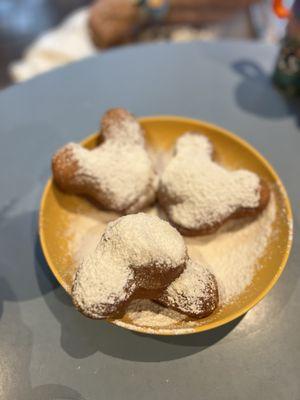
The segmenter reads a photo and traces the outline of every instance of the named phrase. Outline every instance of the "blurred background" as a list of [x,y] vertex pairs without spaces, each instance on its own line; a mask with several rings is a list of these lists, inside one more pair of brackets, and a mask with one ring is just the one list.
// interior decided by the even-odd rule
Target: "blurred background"
[[[4,88],[15,82],[24,80],[59,66],[114,47],[133,43],[164,40],[178,41],[240,39],[255,40],[276,43],[284,36],[286,20],[275,18],[272,9],[272,2],[268,0],[172,0],[168,1],[114,0],[0,0],[0,88]],[[290,7],[293,1],[286,1],[285,6]]]

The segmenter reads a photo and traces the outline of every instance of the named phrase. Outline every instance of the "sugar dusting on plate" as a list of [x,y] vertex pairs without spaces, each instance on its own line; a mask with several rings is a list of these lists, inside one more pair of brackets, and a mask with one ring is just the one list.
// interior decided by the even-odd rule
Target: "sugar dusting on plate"
[[139,326],[148,326],[152,327],[155,326],[164,327],[168,327],[188,319],[185,315],[173,310],[163,307],[156,303],[150,300],[134,300],[129,306],[126,312],[126,316],[135,324]]
[[274,196],[272,194],[268,207],[258,217],[232,221],[223,226],[216,234],[210,235],[203,237],[188,238],[186,240],[191,258],[204,259],[216,277],[218,282],[221,303],[227,304],[244,291],[251,283],[256,270],[260,267],[258,260],[263,254],[272,233],[272,224],[275,219],[276,211]]
[[[275,199],[272,194],[270,202],[266,209],[255,219],[245,219],[228,222],[216,234],[192,238],[185,238],[189,253],[193,259],[205,262],[216,276],[220,292],[220,306],[225,305],[235,300],[251,283],[256,271],[260,267],[258,260],[263,255],[272,234],[276,211]],[[89,212],[72,214],[70,218],[68,234],[69,238],[69,251],[74,263],[71,269],[73,274],[83,257],[95,249],[96,245],[108,222],[117,218],[118,214],[91,209]],[[192,326],[196,323],[184,315],[172,310],[167,309],[149,300],[138,300],[131,303],[126,313],[126,317],[132,324],[142,327],[170,328],[181,322]],[[157,214],[157,210],[153,208],[147,211],[152,214]]]

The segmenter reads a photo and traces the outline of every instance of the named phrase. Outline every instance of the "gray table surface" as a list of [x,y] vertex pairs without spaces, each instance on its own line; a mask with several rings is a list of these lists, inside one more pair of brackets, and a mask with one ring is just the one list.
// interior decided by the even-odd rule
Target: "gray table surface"
[[262,302],[240,319],[213,331],[184,337],[166,337],[144,336],[101,322],[88,320],[74,310],[68,297],[55,281],[42,256],[37,233],[37,212],[43,187],[50,173],[49,160],[53,151],[69,140],[79,140],[97,129],[100,115],[109,107],[124,106],[138,115],[165,114],[178,114],[212,121],[234,131],[257,147],[273,164],[285,183],[293,204],[296,233],[299,227],[300,123],[300,102],[289,102],[271,87],[268,79],[277,49],[270,46],[246,43],[195,44],[161,44],[126,48],[106,53],[13,87],[0,93],[0,185],[0,398],[40,400],[55,399],[131,399],[191,399],[220,400],[279,399],[300,400],[300,331],[299,235],[295,237],[293,250],[287,266],[277,285]]

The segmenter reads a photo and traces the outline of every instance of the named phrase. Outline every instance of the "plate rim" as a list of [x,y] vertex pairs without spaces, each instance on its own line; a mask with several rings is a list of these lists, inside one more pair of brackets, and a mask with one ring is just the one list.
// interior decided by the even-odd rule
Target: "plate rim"
[[[191,334],[207,331],[224,325],[238,318],[246,313],[262,300],[271,290],[274,287],[286,266],[292,248],[293,236],[293,216],[291,204],[289,197],[284,185],[276,171],[268,160],[253,146],[244,139],[230,131],[216,124],[198,119],[169,114],[146,116],[136,118],[141,123],[164,121],[172,121],[184,123],[200,124],[205,127],[211,130],[217,131],[246,148],[259,159],[273,176],[280,190],[287,212],[286,214],[288,223],[288,238],[284,256],[278,268],[277,272],[266,287],[260,292],[258,296],[245,306],[230,315],[219,320],[210,322],[210,323],[188,328],[168,328],[144,327],[124,322],[120,320],[113,320],[107,319],[107,321],[113,324],[129,330],[141,333],[166,336],[173,336]],[[41,197],[39,211],[39,221],[38,226],[40,243],[46,261],[49,268],[59,283],[69,295],[70,294],[58,271],[52,262],[46,246],[45,232],[43,228],[43,214],[48,193],[53,183],[53,178],[50,177],[45,186]],[[99,131],[89,135],[79,143],[84,146],[88,142],[99,134]]]

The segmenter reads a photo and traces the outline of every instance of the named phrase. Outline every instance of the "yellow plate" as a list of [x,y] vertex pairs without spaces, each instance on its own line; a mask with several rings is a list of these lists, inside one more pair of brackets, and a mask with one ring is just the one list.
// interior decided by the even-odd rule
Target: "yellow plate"
[[[276,216],[273,226],[277,233],[272,238],[263,256],[258,260],[262,267],[257,271],[251,284],[233,303],[223,307],[216,313],[204,319],[197,321],[197,325],[192,326],[185,322],[181,322],[172,327],[156,327],[138,326],[125,315],[121,320],[110,321],[126,328],[140,332],[165,335],[174,335],[192,333],[208,330],[225,324],[244,314],[262,299],[272,288],[281,274],[287,262],[292,242],[292,215],[289,199],[281,181],[272,167],[255,149],[243,140],[224,129],[209,123],[182,117],[168,116],[154,116],[150,117],[140,118],[140,122],[145,129],[147,142],[156,150],[167,150],[171,148],[177,137],[186,131],[197,131],[206,135],[214,144],[218,158],[222,164],[231,168],[246,168],[260,175],[272,186],[277,210],[281,210]],[[58,190],[50,179],[45,188],[42,198],[40,210],[39,229],[41,243],[43,251],[49,266],[57,279],[67,292],[70,293],[73,271],[71,266],[75,264],[69,253],[69,242],[73,238],[67,233],[70,222],[70,216],[78,215],[78,210],[86,211],[94,207],[82,198],[66,194]],[[98,134],[94,134],[86,139],[81,143],[88,148],[95,148]]]

